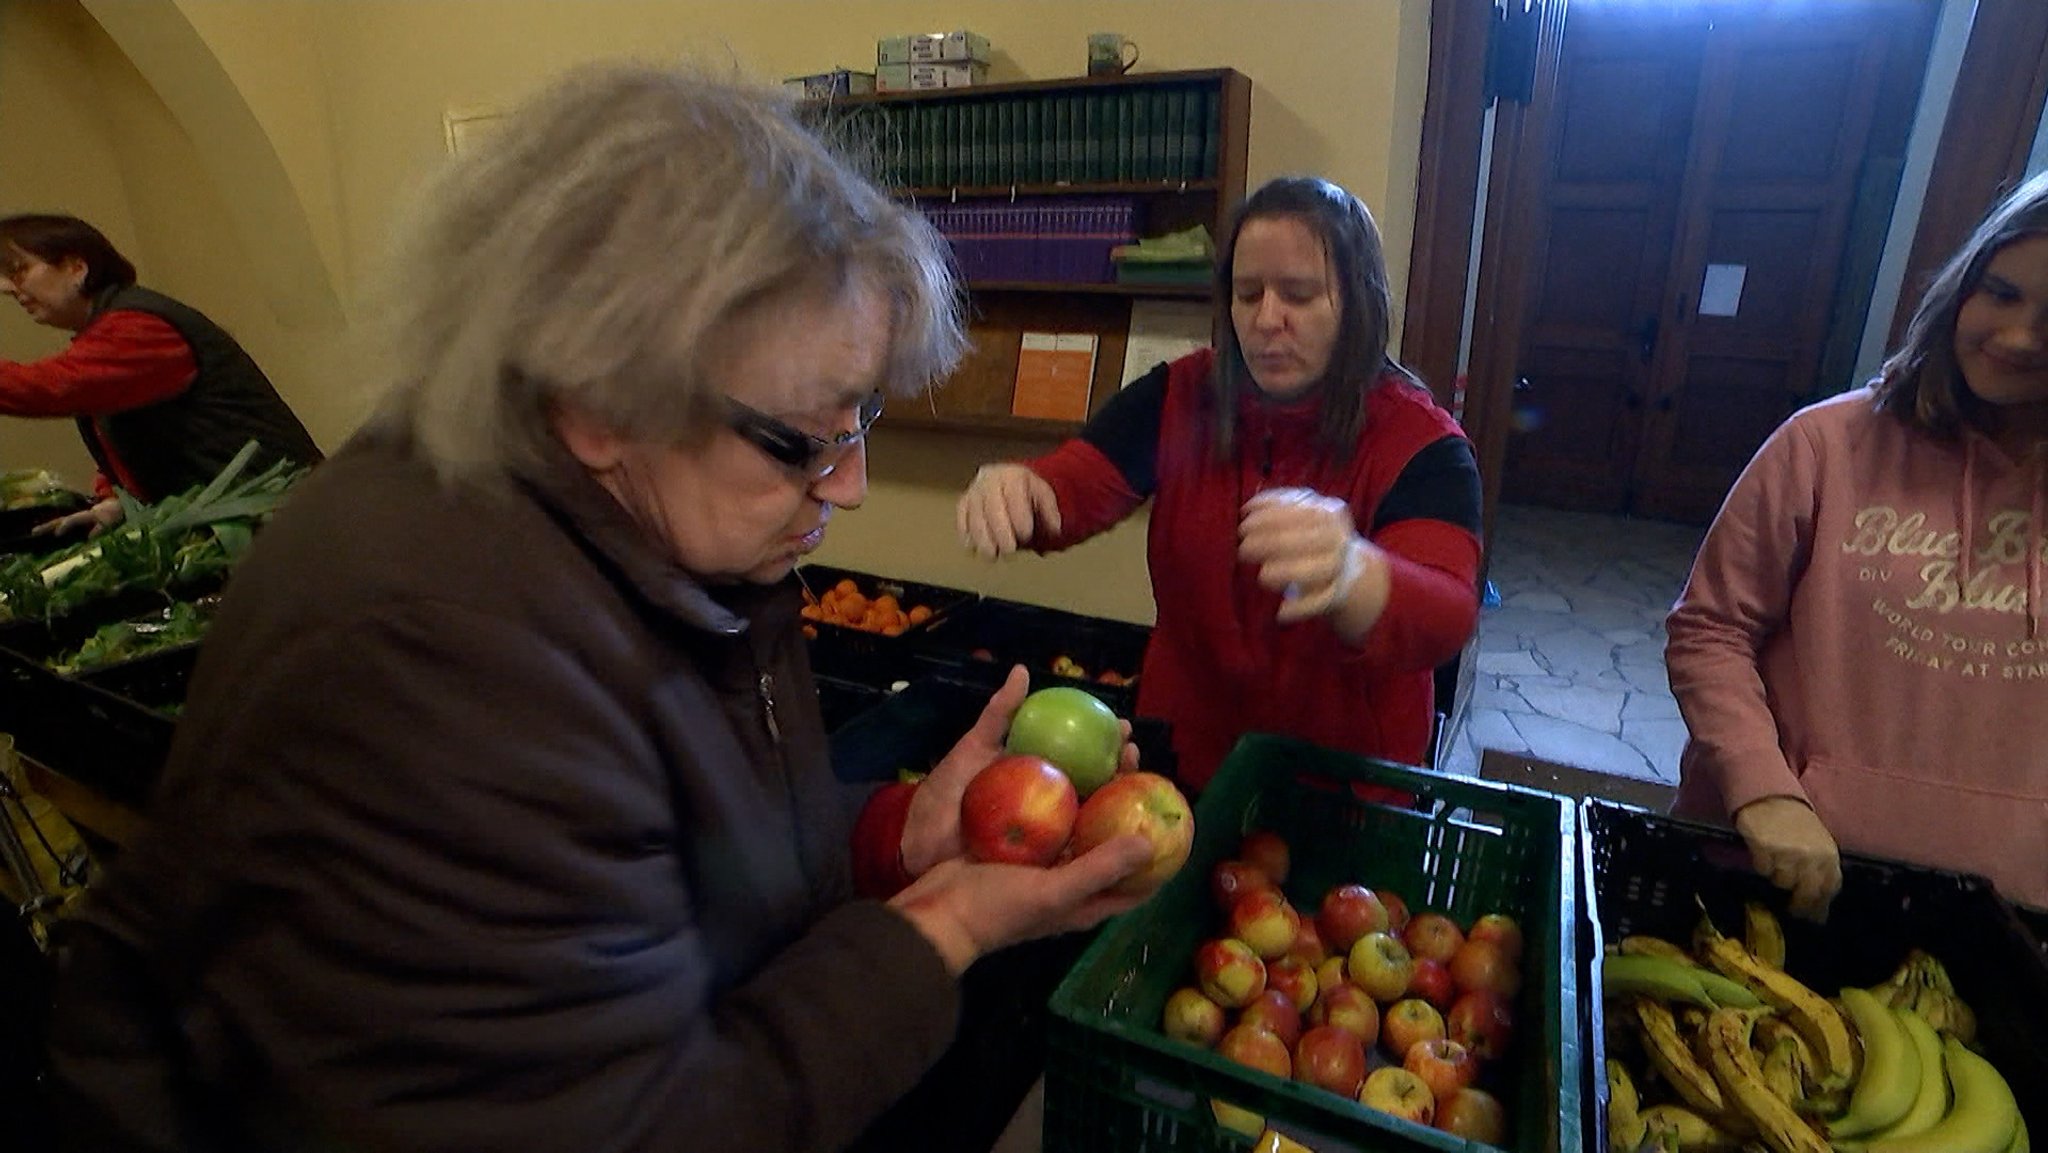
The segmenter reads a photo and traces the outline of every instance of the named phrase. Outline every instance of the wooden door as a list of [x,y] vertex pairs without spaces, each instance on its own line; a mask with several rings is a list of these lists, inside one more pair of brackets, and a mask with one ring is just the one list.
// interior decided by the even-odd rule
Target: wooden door
[[1623,511],[1628,505],[1663,313],[1676,217],[1707,23],[1697,8],[1682,13],[1651,6],[1588,5],[1571,9],[1567,20],[1541,205],[1537,217],[1531,293],[1517,375],[1502,494],[1506,500],[1601,512]]
[[1769,433],[1791,412],[1822,394],[1818,371],[1886,52],[1886,24],[1853,6],[1717,23],[1708,35],[1678,218],[1678,239],[1665,284],[1664,335],[1654,359],[1629,509],[1643,515],[1700,522],[1711,518],[1730,485]]

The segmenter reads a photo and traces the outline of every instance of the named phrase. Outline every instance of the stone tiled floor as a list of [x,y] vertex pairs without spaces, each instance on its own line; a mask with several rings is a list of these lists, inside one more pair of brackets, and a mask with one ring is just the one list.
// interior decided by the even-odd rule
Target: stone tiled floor
[[1476,776],[1481,750],[1498,749],[1599,772],[1673,783],[1686,733],[1665,677],[1663,619],[1682,586],[1703,530],[1665,523],[1504,505],[1499,510],[1490,575],[1503,603],[1481,613],[1475,683],[1469,712],[1440,763],[1446,771]]

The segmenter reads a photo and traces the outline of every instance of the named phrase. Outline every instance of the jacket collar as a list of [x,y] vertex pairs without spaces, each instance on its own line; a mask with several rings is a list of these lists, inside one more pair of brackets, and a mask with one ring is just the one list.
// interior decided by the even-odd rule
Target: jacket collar
[[534,475],[523,477],[520,482],[614,572],[617,578],[651,606],[694,628],[731,637],[747,630],[749,617],[764,609],[783,591],[780,586],[763,588],[746,584],[708,589],[666,554],[621,504],[594,476],[559,445],[551,445],[543,468]]

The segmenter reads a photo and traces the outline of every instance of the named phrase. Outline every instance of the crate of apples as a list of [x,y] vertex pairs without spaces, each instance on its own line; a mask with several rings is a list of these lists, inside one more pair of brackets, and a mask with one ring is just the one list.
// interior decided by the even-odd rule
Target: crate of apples
[[[1330,886],[1313,907],[1299,908],[1286,897],[1291,853],[1284,839],[1260,829],[1245,836],[1234,858],[1217,863],[1209,877],[1218,933],[1196,948],[1188,983],[1168,997],[1159,1026],[1166,1035],[1252,1068],[1319,1088],[1390,1115],[1489,1145],[1502,1146],[1509,1130],[1507,1114],[1492,1088],[1514,1032],[1514,1004],[1522,984],[1523,931],[1511,916],[1492,912],[1464,925],[1439,912],[1411,912],[1401,894],[1352,882]],[[1263,1128],[1262,1118],[1220,1100],[1211,1106],[1219,1123],[1255,1137]]]

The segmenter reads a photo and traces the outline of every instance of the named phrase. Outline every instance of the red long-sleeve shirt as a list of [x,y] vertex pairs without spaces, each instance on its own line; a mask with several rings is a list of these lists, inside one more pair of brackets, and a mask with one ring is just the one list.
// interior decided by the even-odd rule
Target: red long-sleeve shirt
[[[1199,407],[1214,355],[1205,349],[1132,383],[1075,439],[1029,465],[1050,483],[1059,501],[1063,531],[1030,542],[1039,551],[1062,549],[1108,528],[1153,498],[1148,554],[1158,619],[1140,678],[1138,712],[1170,721],[1183,784],[1201,789],[1241,734],[1254,731],[1284,733],[1335,748],[1412,764],[1426,752],[1433,719],[1433,670],[1456,654],[1476,624],[1481,491],[1470,443],[1426,392],[1390,377],[1368,393],[1362,441],[1348,460],[1336,461],[1316,450],[1319,399],[1283,405],[1248,401],[1240,408],[1234,459],[1215,461]],[[1389,558],[1390,591],[1383,615],[1359,645],[1345,643],[1325,621],[1278,624],[1279,593],[1264,589],[1237,555],[1240,510],[1254,492],[1276,487],[1304,487],[1347,500],[1358,528]]]
[[90,420],[116,476],[96,478],[95,493],[102,498],[111,495],[111,481],[133,489],[135,485],[97,424],[97,418],[166,400],[188,389],[197,375],[197,365],[190,346],[169,322],[152,315],[128,309],[104,313],[74,338],[64,351],[30,363],[0,359],[0,415],[34,418],[79,418]]

